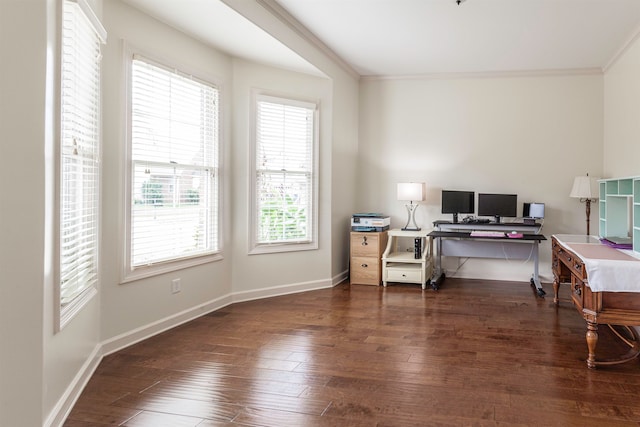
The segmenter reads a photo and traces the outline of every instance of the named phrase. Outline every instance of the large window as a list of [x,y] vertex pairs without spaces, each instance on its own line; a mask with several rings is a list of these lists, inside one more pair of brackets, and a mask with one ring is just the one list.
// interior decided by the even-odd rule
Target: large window
[[263,95],[255,95],[255,137],[253,147],[253,207],[253,228],[251,247],[252,253],[299,250],[317,248],[316,206],[317,194],[316,173],[317,165],[316,123],[317,111],[316,104]]
[[57,327],[62,328],[96,291],[98,280],[98,266],[100,145],[100,72],[101,44],[106,40],[106,32],[84,0],[62,2],[60,113],[60,131],[58,177],[59,182],[58,199],[59,230],[58,235],[58,287],[59,305]]
[[217,88],[209,83],[137,55],[132,55],[130,74],[130,172],[128,213],[128,256],[125,280],[211,260],[209,256],[219,251],[218,213],[218,128],[219,94]]

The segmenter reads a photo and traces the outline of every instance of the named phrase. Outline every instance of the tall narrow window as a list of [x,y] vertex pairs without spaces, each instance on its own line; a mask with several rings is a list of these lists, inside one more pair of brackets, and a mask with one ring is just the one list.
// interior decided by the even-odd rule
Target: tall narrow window
[[59,200],[58,267],[59,285],[58,290],[60,305],[58,327],[62,327],[96,291],[98,279],[98,265],[100,146],[100,48],[106,37],[105,31],[84,0],[73,1],[69,0],[62,3],[61,59],[60,120]]
[[218,131],[219,92],[213,85],[134,54],[131,64],[130,93],[130,148],[131,170],[129,212],[128,276],[136,277],[135,270],[146,270],[147,274],[180,267],[175,261],[203,262],[208,259],[203,257],[219,251],[218,214]]
[[262,95],[258,95],[256,99],[255,119],[254,166],[254,190],[253,201],[254,227],[252,249],[253,253],[310,249],[317,248],[316,216],[316,115],[317,109],[315,104]]

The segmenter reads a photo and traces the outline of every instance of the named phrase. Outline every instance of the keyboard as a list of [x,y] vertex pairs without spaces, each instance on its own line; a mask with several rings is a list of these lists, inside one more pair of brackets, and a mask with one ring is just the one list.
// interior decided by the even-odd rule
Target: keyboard
[[500,231],[477,230],[476,230],[470,233],[471,238],[472,237],[505,237],[505,233]]

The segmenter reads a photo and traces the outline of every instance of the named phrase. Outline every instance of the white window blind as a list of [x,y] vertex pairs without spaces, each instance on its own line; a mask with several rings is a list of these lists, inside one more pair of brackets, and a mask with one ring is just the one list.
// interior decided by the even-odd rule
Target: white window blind
[[214,86],[136,55],[132,60],[131,77],[131,155],[132,165],[130,223],[130,269],[143,266],[209,254],[218,250],[218,91]]
[[100,50],[107,34],[84,1],[64,1],[63,8],[61,54],[61,113],[59,181],[59,268],[60,326],[68,320],[69,314],[77,309],[77,305],[90,291],[96,288],[98,280],[99,190],[100,164],[99,160],[100,120]]
[[312,241],[314,234],[314,142],[316,105],[263,95],[257,97],[256,114],[255,169],[255,241],[257,245],[308,243]]

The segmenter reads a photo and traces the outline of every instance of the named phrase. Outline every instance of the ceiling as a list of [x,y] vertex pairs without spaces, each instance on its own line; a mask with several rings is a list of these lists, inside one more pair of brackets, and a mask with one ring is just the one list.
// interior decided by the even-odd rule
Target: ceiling
[[[640,0],[464,0],[459,6],[455,0],[274,0],[361,76],[407,76],[460,73],[533,72],[592,70],[603,70],[640,31]],[[124,0],[130,4],[192,36],[236,56],[300,71],[317,72],[312,66],[274,39],[237,14],[219,0]]]

